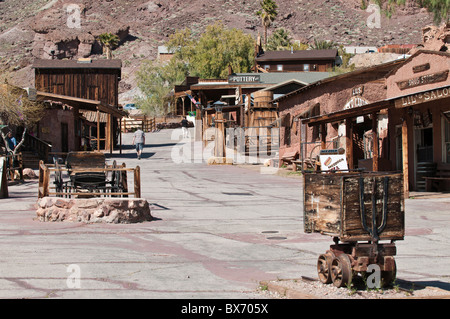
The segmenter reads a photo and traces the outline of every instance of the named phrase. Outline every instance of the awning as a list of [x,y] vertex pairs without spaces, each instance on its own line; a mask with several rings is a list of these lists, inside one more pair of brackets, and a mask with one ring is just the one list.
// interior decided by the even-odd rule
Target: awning
[[386,100],[382,100],[377,102],[359,107],[343,110],[331,113],[313,117],[302,119],[302,124],[308,124],[308,126],[314,126],[329,123],[340,121],[347,119],[354,118],[365,115],[380,111],[381,110],[394,107],[394,103],[390,101]]
[[76,106],[81,110],[94,111],[98,111],[110,114],[118,118],[126,117],[128,113],[112,106],[104,105],[99,101],[87,99],[73,97],[64,95],[50,93],[39,91],[37,91],[37,99],[40,100],[46,100],[46,99],[63,102],[71,105]]

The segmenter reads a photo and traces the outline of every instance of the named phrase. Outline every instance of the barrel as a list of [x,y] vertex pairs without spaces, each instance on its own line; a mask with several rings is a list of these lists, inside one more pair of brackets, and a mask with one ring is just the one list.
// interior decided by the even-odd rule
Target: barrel
[[416,190],[419,191],[425,191],[426,186],[426,182],[424,178],[425,177],[432,177],[436,175],[436,172],[437,164],[432,162],[418,162],[417,164],[416,177]]
[[257,91],[253,93],[254,97],[254,108],[270,108],[272,107],[273,93],[272,91]]

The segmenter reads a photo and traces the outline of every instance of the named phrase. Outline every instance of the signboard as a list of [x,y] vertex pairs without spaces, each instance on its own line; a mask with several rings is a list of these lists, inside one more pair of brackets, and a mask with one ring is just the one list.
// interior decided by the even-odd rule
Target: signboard
[[7,198],[8,196],[7,180],[6,171],[6,158],[4,157],[0,157],[0,198]]
[[228,83],[259,83],[261,82],[260,75],[230,75],[228,78]]
[[448,77],[449,72],[448,70],[446,71],[440,72],[432,74],[425,75],[414,78],[408,80],[397,82],[398,87],[402,90],[412,88],[423,85],[441,82],[446,81]]
[[450,97],[450,86],[448,87],[415,94],[399,98],[395,102],[395,108],[401,108],[405,107],[412,106],[426,102],[440,99]]
[[344,110],[359,107],[369,104],[369,102],[365,99],[359,96],[354,96],[345,104],[344,109]]
[[321,166],[321,170],[324,171],[333,171],[348,170],[348,166],[345,154],[331,155],[326,154],[328,155],[319,155]]

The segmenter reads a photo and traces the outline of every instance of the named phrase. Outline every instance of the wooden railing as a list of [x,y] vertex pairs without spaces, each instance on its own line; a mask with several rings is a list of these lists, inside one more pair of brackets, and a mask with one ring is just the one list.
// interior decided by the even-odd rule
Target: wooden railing
[[7,174],[8,178],[12,181],[15,181],[15,171],[18,171],[20,178],[20,180],[23,180],[23,158],[22,153],[17,153],[19,154],[11,155],[3,155],[0,157],[6,157],[7,165]]
[[[57,167],[53,164],[45,164],[42,160],[39,165],[39,175],[38,198],[54,196],[61,197],[83,197],[87,196],[92,197],[123,197],[134,196],[136,199],[141,197],[140,167],[132,168],[126,168],[125,163],[118,167],[107,166],[104,168],[72,169]],[[51,186],[51,177],[55,178],[56,173],[67,173],[67,175],[78,173],[89,173],[87,172],[97,173],[102,172],[106,174],[108,172],[120,172],[123,192],[104,192],[100,191],[86,192],[70,191],[60,192],[56,191],[56,187]],[[127,172],[132,172],[134,176],[134,191],[129,193],[128,186],[128,179]]]
[[48,161],[48,157],[50,152],[52,148],[52,145],[40,139],[29,134],[25,134],[25,145],[29,148],[36,152],[38,155],[39,159],[46,161]]

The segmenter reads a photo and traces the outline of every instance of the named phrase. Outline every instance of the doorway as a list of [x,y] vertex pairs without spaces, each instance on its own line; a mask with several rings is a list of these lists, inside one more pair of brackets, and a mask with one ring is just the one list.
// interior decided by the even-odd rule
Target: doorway
[[68,124],[66,123],[61,123],[61,152],[66,153],[69,151],[69,147],[68,142],[69,144],[68,137]]
[[415,171],[416,191],[425,191],[425,182],[424,177],[430,176],[434,176],[436,171],[436,164],[434,163],[433,152],[433,131],[432,127],[428,127],[424,128],[415,128],[414,132],[415,150]]

